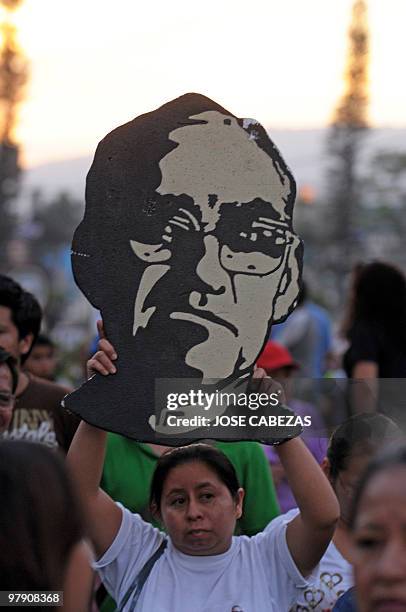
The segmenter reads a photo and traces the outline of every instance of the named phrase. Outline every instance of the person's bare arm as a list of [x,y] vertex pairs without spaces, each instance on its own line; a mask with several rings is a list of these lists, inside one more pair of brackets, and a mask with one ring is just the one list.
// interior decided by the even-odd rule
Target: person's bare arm
[[[292,491],[301,513],[288,524],[286,537],[290,552],[300,572],[305,576],[309,574],[321,559],[334,533],[335,526],[339,516],[339,505],[332,487],[315,459],[300,438],[295,438],[275,447]],[[266,376],[265,370],[255,370],[254,377],[261,380],[261,391],[269,393],[279,390],[280,402],[284,403],[284,393],[282,387]]]
[[[112,543],[120,527],[121,521],[121,510],[106,493],[99,488],[104,464],[106,440],[106,432],[82,421],[79,426],[74,437],[67,456],[67,463],[76,483],[85,512],[89,534],[98,557],[102,556]],[[100,336],[99,351],[87,362],[87,369],[89,377],[97,372],[103,375],[114,374],[116,369],[112,361],[117,358],[114,348],[104,336],[103,325],[99,320],[97,324]]]
[[287,545],[299,570],[304,576],[309,574],[321,559],[334,533],[335,526],[339,516],[339,508],[337,499],[328,480],[312,455],[300,438],[295,438],[276,448],[289,483],[301,513],[287,525]]
[[107,433],[82,421],[75,435],[67,456],[67,463],[76,485],[85,514],[88,532],[98,558],[108,549],[114,540],[120,527],[122,514],[120,509],[106,493],[99,488],[103,468]]

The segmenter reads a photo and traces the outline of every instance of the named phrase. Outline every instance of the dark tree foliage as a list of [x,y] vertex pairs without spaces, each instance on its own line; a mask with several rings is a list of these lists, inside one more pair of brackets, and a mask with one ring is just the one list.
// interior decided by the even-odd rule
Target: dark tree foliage
[[74,231],[82,218],[84,209],[84,203],[67,193],[61,193],[50,200],[45,200],[39,192],[38,192],[33,195],[33,216],[32,221],[36,229],[36,237],[32,243],[32,248],[33,254],[36,259],[41,260],[43,256],[57,252],[61,248],[70,245]]
[[4,260],[4,251],[6,243],[12,235],[16,224],[16,219],[11,207],[11,203],[17,192],[19,174],[20,172],[18,164],[18,150],[17,146],[7,143],[0,143],[0,240],[0,257]]
[[[20,174],[19,149],[14,137],[14,133],[17,122],[17,111],[24,94],[24,90],[28,77],[28,65],[18,45],[15,28],[7,19],[0,25],[1,42],[0,47],[0,216],[1,220],[0,229],[0,256],[4,259],[6,244],[13,234],[16,221],[12,208],[13,201],[18,192]],[[0,5],[10,11],[18,7],[20,0],[0,0]]]
[[345,78],[346,88],[344,94],[337,107],[329,130],[327,145],[330,163],[327,179],[328,198],[329,236],[331,243],[330,263],[339,284],[351,267],[354,257],[357,257],[358,237],[356,222],[358,209],[361,201],[360,184],[357,172],[357,164],[364,137],[367,131],[369,40],[365,0],[356,0],[353,6],[352,19],[349,31],[349,45]]

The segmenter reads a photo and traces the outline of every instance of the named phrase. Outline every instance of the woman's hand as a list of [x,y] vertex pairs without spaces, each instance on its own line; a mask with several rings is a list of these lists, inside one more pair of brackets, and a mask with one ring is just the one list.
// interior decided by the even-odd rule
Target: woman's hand
[[286,404],[286,396],[283,388],[281,384],[277,382],[268,375],[264,369],[260,368],[256,368],[252,376],[248,386],[247,393],[266,393],[267,395],[276,394],[279,396],[279,404]]
[[296,424],[296,420],[294,412],[286,405],[286,396],[283,386],[267,375],[266,371],[261,368],[255,369],[247,388],[247,395],[254,394],[266,394],[273,399],[278,398],[277,404],[270,404],[270,414],[278,419],[278,422],[287,423],[287,417],[292,417],[291,424],[285,425],[276,425],[269,428],[269,435],[266,442],[269,445],[278,446],[289,440],[293,439],[301,434],[303,429],[300,423]]
[[104,376],[116,373],[117,369],[113,362],[117,359],[117,354],[114,347],[107,339],[105,335],[104,328],[102,320],[97,320],[97,330],[100,338],[98,344],[99,349],[87,362],[87,376],[89,380],[94,374],[98,373]]

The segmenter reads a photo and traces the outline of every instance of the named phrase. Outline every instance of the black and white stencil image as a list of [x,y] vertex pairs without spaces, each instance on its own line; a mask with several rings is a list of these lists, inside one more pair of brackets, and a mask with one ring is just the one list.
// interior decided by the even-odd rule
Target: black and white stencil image
[[260,124],[251,119],[239,119],[208,98],[198,94],[187,94],[150,113],[141,116],[111,132],[99,144],[87,179],[85,215],[73,238],[72,261],[76,282],[93,306],[100,310],[107,336],[118,352],[117,374],[106,378],[95,376],[66,400],[66,405],[91,423],[142,441],[158,442],[161,431],[150,417],[160,410],[155,404],[155,379],[194,379],[198,385],[228,389],[250,378],[257,358],[268,337],[271,324],[283,320],[293,309],[299,292],[302,263],[302,244],[293,227],[295,182],[281,155]]

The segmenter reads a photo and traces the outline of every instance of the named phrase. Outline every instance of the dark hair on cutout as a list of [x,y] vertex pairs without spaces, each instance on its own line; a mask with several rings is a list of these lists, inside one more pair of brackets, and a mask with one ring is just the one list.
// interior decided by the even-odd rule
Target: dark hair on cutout
[[374,458],[369,464],[361,479],[358,484],[352,503],[349,519],[349,525],[350,529],[354,529],[356,519],[361,499],[367,486],[374,476],[381,472],[401,466],[406,467],[406,445],[388,450]]
[[42,445],[24,441],[0,441],[0,590],[61,590],[67,563],[72,549],[82,539],[84,532],[81,516],[76,498],[62,459],[54,452]]
[[14,394],[17,388],[18,382],[18,374],[16,366],[16,360],[6,351],[0,346],[0,365],[5,364],[9,368],[12,378],[12,393]]
[[228,489],[233,499],[236,498],[238,490],[240,486],[234,467],[225,454],[210,445],[201,443],[198,443],[187,446],[174,448],[164,453],[158,460],[152,479],[150,493],[150,506],[160,511],[161,499],[164,485],[170,471],[180,465],[195,462],[201,462],[214,472],[219,479]]
[[366,454],[370,454],[387,442],[402,438],[402,433],[398,426],[389,418],[382,414],[376,413],[363,413],[352,417],[345,421],[335,429],[331,437],[327,451],[327,456],[330,466],[330,476],[333,481],[336,479],[339,473],[347,468],[349,460],[353,453],[358,451]]
[[[29,333],[33,333],[33,343],[35,342],[40,330],[42,315],[42,310],[37,300],[30,292],[26,291],[17,283],[12,279],[4,275],[0,275],[0,306],[9,308],[11,312],[12,321],[17,328],[20,341],[25,338]],[[30,351],[25,355],[21,355],[21,362],[24,363],[28,356]]]

